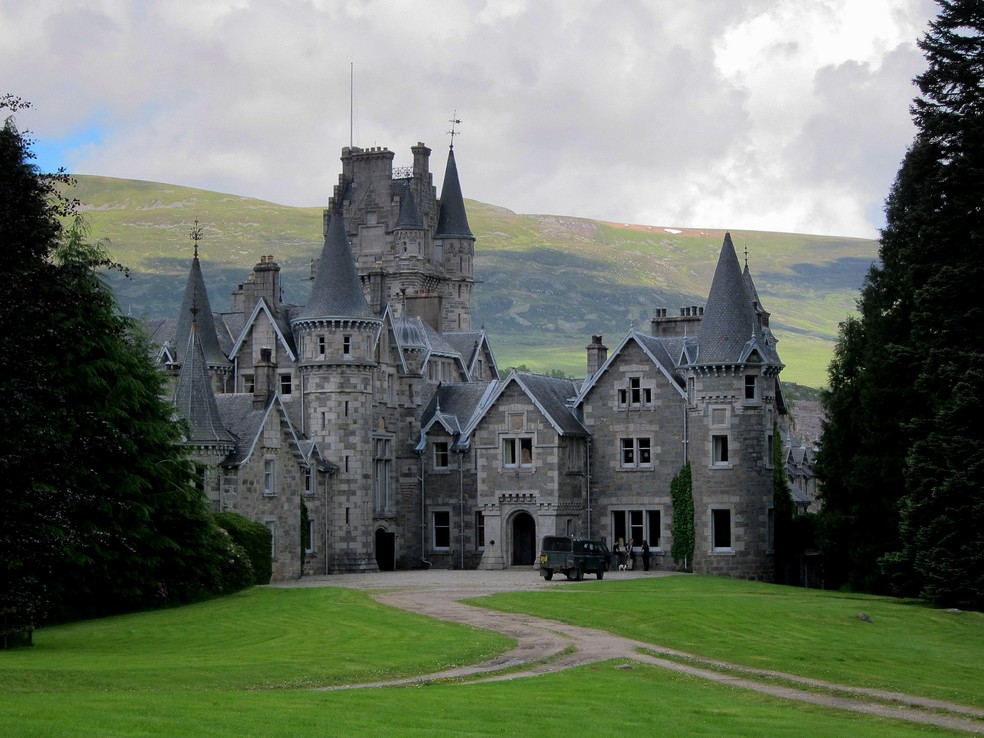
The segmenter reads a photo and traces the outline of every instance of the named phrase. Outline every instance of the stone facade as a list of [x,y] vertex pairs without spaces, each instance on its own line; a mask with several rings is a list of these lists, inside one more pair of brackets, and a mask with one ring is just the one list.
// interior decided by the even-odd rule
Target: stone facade
[[[692,465],[697,541],[694,570],[768,579],[772,478],[770,446],[773,422],[783,420],[779,354],[749,274],[740,272],[730,235],[725,239],[707,306],[685,306],[676,317],[657,307],[650,335],[631,330],[610,354],[598,335],[587,346],[588,376],[580,381],[517,372],[501,379],[485,332],[470,330],[475,239],[469,228],[453,153],[450,149],[440,200],[429,173],[430,148],[416,144],[411,168],[394,168],[394,153],[382,148],[342,150],[342,171],[324,216],[325,246],[312,266],[313,286],[305,306],[281,302],[280,266],[265,254],[234,295],[229,313],[212,312],[196,251],[182,308],[191,314],[158,325],[161,361],[175,378],[175,402],[194,430],[188,440],[204,470],[203,483],[216,509],[232,510],[267,524],[274,532],[274,578],[289,579],[305,572],[365,571],[423,566],[489,568],[533,564],[542,535],[585,535],[650,545],[655,566],[670,567],[673,522],[670,482],[687,462]],[[301,527],[302,502],[309,516],[308,528]]]

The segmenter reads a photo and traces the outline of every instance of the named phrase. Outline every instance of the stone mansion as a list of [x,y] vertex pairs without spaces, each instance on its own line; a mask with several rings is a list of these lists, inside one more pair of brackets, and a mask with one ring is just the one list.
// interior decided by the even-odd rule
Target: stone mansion
[[267,525],[273,533],[274,581],[308,574],[433,566],[488,569],[533,564],[542,535],[567,534],[649,543],[657,566],[671,568],[673,506],[669,483],[688,461],[692,468],[696,539],[694,571],[771,579],[772,433],[786,413],[779,377],[783,364],[747,266],[742,270],[729,234],[725,236],[706,305],[670,314],[656,307],[649,334],[631,330],[610,350],[594,335],[586,349],[587,375],[582,381],[516,372],[501,377],[485,330],[473,330],[471,316],[475,238],[469,226],[452,146],[439,198],[430,171],[430,149],[420,142],[412,148],[413,166],[397,170],[389,149],[344,147],[341,172],[324,214],[324,241],[306,305],[282,303],[279,264],[264,254],[234,294],[229,312],[213,310],[196,248],[179,314],[154,326],[159,360],[172,377],[175,405],[188,425],[187,442],[202,470],[201,482],[215,510],[233,510]]

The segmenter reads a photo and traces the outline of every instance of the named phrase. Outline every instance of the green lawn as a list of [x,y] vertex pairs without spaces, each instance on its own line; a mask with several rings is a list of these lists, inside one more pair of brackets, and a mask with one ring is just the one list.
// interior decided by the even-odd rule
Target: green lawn
[[[719,577],[687,576],[617,581],[617,573],[600,582],[589,582],[575,587],[553,586],[534,592],[507,593],[471,601],[495,609],[528,613],[590,627],[603,628],[638,640],[700,656],[857,686],[887,689],[984,708],[984,613],[952,612],[898,599],[775,586]],[[862,611],[871,617],[870,623],[858,619]]]
[[[334,588],[260,589],[189,607],[111,618],[39,630],[34,648],[0,652],[0,732],[5,736],[557,736],[631,734],[675,736],[868,736],[951,735],[946,731],[789,702],[635,663],[601,662],[554,675],[485,684],[442,682],[409,687],[323,692],[309,687],[374,681],[429,672],[483,659],[510,646],[504,637],[419,617],[376,604],[361,592]],[[540,611],[583,614],[583,623],[601,625],[660,644],[736,659],[764,647],[771,656],[749,661],[761,667],[771,660],[786,671],[804,671],[797,655],[822,640],[839,639],[810,657],[825,675],[834,679],[844,668],[824,662],[850,660],[852,672],[883,671],[889,680],[918,693],[930,678],[940,680],[943,697],[968,696],[981,682],[982,616],[969,613],[951,615],[887,599],[850,597],[699,577],[620,581],[613,577],[597,583],[545,585],[541,592],[483,598],[483,602]],[[860,609],[872,615],[871,625],[856,620]],[[866,659],[877,660],[879,669],[863,666]]]

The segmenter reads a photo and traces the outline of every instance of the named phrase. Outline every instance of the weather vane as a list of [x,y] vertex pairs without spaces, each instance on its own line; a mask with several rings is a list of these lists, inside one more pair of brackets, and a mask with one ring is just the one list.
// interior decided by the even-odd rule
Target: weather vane
[[201,239],[202,241],[203,233],[203,229],[199,227],[199,221],[195,220],[193,229],[190,235],[194,243],[194,258],[198,259],[198,244]]
[[460,134],[455,127],[460,126],[461,122],[457,117],[457,113],[455,109],[452,114],[452,119],[448,120],[451,124],[451,130],[448,132],[451,138],[450,148],[453,149],[453,140],[455,136]]

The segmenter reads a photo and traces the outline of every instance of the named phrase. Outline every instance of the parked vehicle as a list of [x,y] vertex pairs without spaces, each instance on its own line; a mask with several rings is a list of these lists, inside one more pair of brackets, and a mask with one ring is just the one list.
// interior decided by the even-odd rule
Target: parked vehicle
[[563,572],[570,580],[581,581],[586,573],[595,573],[598,579],[602,579],[609,565],[611,554],[605,542],[585,538],[566,536],[544,536],[539,559],[540,565],[540,575],[546,580],[551,580],[555,572]]

